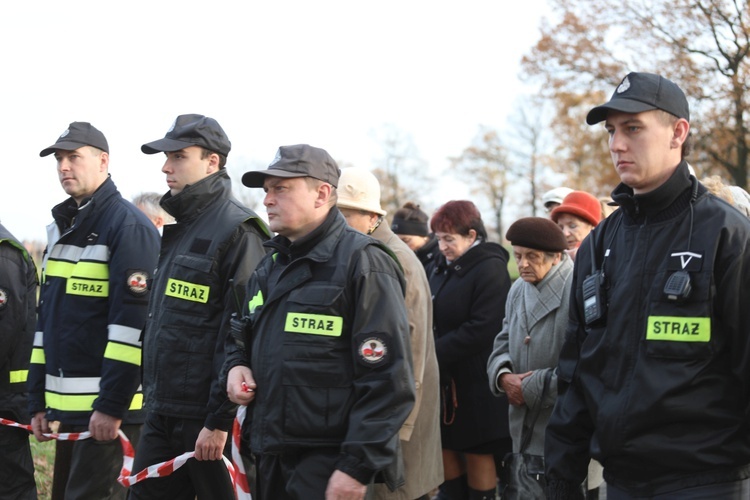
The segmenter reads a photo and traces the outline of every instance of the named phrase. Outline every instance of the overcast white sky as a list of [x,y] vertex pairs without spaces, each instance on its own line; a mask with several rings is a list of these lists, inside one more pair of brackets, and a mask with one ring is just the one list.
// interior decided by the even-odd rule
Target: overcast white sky
[[0,39],[3,82],[0,95],[0,137],[6,153],[0,187],[0,221],[20,239],[45,239],[44,227],[51,221],[50,208],[66,197],[58,182],[53,157],[39,158],[38,151],[52,144],[72,121],[90,121],[106,135],[110,146],[110,174],[127,199],[141,191],[167,192],[161,168],[163,155],[142,155],[139,145],[162,137],[178,114],[199,113],[218,119],[232,142],[229,165],[244,163],[253,169],[268,164],[281,144],[308,143],[326,149],[335,159],[370,168],[383,151],[375,136],[388,123],[409,135],[437,179],[436,188],[419,201],[434,207],[451,198],[468,197],[467,187],[453,177],[440,178],[450,156],[458,156],[476,135],[480,124],[502,129],[524,87],[518,79],[518,61],[538,39],[540,18],[549,12],[544,0],[382,1],[180,1],[164,0],[119,2],[42,0],[33,2],[3,2],[0,11],[3,24]]

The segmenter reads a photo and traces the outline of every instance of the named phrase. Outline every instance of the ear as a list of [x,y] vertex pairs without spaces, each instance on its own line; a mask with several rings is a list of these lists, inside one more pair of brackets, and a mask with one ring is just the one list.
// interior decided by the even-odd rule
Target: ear
[[321,183],[317,189],[317,196],[315,202],[315,209],[325,205],[329,204],[332,191],[332,186],[327,183]]
[[99,156],[100,160],[100,164],[99,169],[100,172],[107,172],[108,170],[109,156],[107,152],[102,152]]
[[472,229],[470,229],[468,235],[468,237],[472,240],[472,244],[477,238],[477,234],[476,230]]
[[215,153],[211,153],[208,158],[209,162],[206,169],[206,173],[210,175],[216,172],[220,169],[219,164],[220,160],[219,155]]
[[675,122],[673,129],[673,137],[670,143],[670,147],[673,149],[680,149],[685,141],[686,141],[689,133],[690,126],[688,121],[682,118]]

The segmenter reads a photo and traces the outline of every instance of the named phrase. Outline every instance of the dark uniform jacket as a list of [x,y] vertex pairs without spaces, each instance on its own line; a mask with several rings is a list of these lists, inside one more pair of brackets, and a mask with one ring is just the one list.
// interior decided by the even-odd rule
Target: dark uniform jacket
[[162,199],[161,206],[176,219],[176,223],[164,227],[158,271],[154,273],[147,325],[144,336],[144,388],[147,409],[158,414],[205,421],[205,428],[229,431],[236,407],[226,398],[226,388],[221,386],[219,377],[224,358],[224,342],[231,313],[237,310],[248,278],[265,252],[262,242],[269,238],[266,227],[256,214],[236,200],[231,193],[231,183],[226,170],[222,169],[172,196],[168,192]]
[[266,244],[275,251],[261,262],[248,285],[249,359],[237,350],[228,357],[227,369],[242,363],[252,368],[257,385],[256,397],[252,405],[251,444],[253,453],[293,453],[301,449],[332,447],[342,451],[336,467],[366,485],[376,474],[395,465],[399,430],[412,408],[415,397],[410,355],[409,330],[404,303],[404,282],[397,263],[379,242],[348,227],[335,206],[323,224],[307,236],[290,244],[288,239],[278,236]]
[[[750,476],[750,222],[737,210],[710,194],[696,181],[692,184],[684,161],[666,183],[650,193],[633,196],[631,189],[621,184],[612,195],[620,207],[590,234],[595,244],[594,265],[605,272],[604,293],[609,310],[603,318],[587,326],[584,319],[582,281],[591,273],[592,253],[589,239],[581,244],[576,261],[571,296],[570,321],[558,368],[559,398],[548,426],[545,446],[550,498],[565,498],[585,477],[590,453],[603,464],[605,480],[635,496],[647,496],[694,486],[738,480]],[[671,300],[664,291],[669,277],[680,270],[690,272],[691,289],[685,300]],[[693,189],[696,197],[690,209]]]
[[140,391],[141,336],[147,311],[148,293],[146,282],[156,265],[159,245],[158,231],[143,213],[120,195],[109,177],[93,195],[78,207],[72,197],[53,208],[54,223],[48,225],[48,243],[43,262],[37,333],[34,342],[29,377],[29,409],[32,414],[47,409],[47,419],[73,425],[87,425],[93,409],[123,420],[125,424],[142,422],[142,395]]
[[478,449],[483,453],[491,453],[495,450],[481,450],[483,446],[503,438],[509,438],[507,399],[494,397],[489,388],[487,365],[495,337],[501,331],[505,312],[505,306],[510,286],[510,278],[507,270],[508,252],[497,243],[483,242],[471,247],[459,258],[448,264],[442,254],[438,255],[433,271],[428,278],[433,296],[433,306],[436,353],[440,371],[443,403],[442,422],[442,436],[443,448],[458,451],[472,451]]
[[27,394],[26,385],[28,374],[29,362],[34,336],[36,317],[36,290],[38,283],[36,269],[31,257],[23,246],[4,226],[0,225],[0,415],[25,423],[29,422],[27,407]]

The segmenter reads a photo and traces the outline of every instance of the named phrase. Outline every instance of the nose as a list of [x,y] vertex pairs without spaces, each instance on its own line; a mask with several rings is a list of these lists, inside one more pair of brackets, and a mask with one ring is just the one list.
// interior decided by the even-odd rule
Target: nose
[[565,226],[561,228],[563,233],[566,237],[570,235],[571,233],[571,229],[566,226]]
[[616,131],[611,131],[609,139],[609,147],[611,152],[618,152],[624,150],[624,142],[621,134]]
[[70,169],[70,163],[66,158],[62,158],[57,161],[57,165],[58,171],[63,172],[69,171]]
[[172,170],[171,169],[169,166],[169,162],[170,161],[166,160],[161,170],[164,173],[171,173]]
[[270,191],[265,194],[263,202],[264,206],[268,207],[268,206],[272,205],[273,201],[271,194],[271,192]]

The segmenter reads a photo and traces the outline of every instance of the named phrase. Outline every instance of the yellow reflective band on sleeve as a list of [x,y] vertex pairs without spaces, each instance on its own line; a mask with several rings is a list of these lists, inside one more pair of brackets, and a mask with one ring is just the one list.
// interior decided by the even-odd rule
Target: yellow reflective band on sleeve
[[28,370],[18,370],[9,372],[10,378],[10,384],[17,383],[23,383],[27,381],[28,375]]
[[69,278],[73,276],[79,278],[99,280],[109,280],[109,269],[108,264],[104,263],[90,262],[80,262],[76,263],[52,260],[47,261],[46,272],[46,276],[51,277]]
[[128,410],[138,410],[142,409],[143,403],[143,395],[140,391],[134,395]]
[[108,342],[107,346],[104,353],[104,358],[110,359],[132,364],[137,366],[141,366],[141,351],[140,347],[117,343],[118,342]]
[[109,293],[109,281],[99,281],[74,278],[68,278],[66,284],[66,293],[72,295],[76,295],[94,297],[108,297]]
[[36,347],[32,349],[30,361],[31,363],[40,364],[45,364],[46,362],[45,354],[43,348],[38,348]]
[[263,305],[264,301],[263,295],[260,289],[256,294],[248,303],[248,308],[250,314],[254,313],[257,308],[258,307]]
[[681,342],[709,342],[711,338],[711,321],[709,317],[682,317],[660,316],[649,316],[648,320],[646,336],[646,340],[655,340]]
[[47,391],[45,392],[46,404],[49,408],[65,411],[89,411],[93,409],[93,403],[98,396],[97,394],[78,394],[74,395],[68,394],[61,394]]
[[170,278],[167,283],[165,295],[177,298],[201,303],[205,303],[208,301],[210,288],[209,286],[196,284]]
[[286,317],[285,326],[285,332],[339,337],[342,333],[343,318],[336,316],[289,312]]

